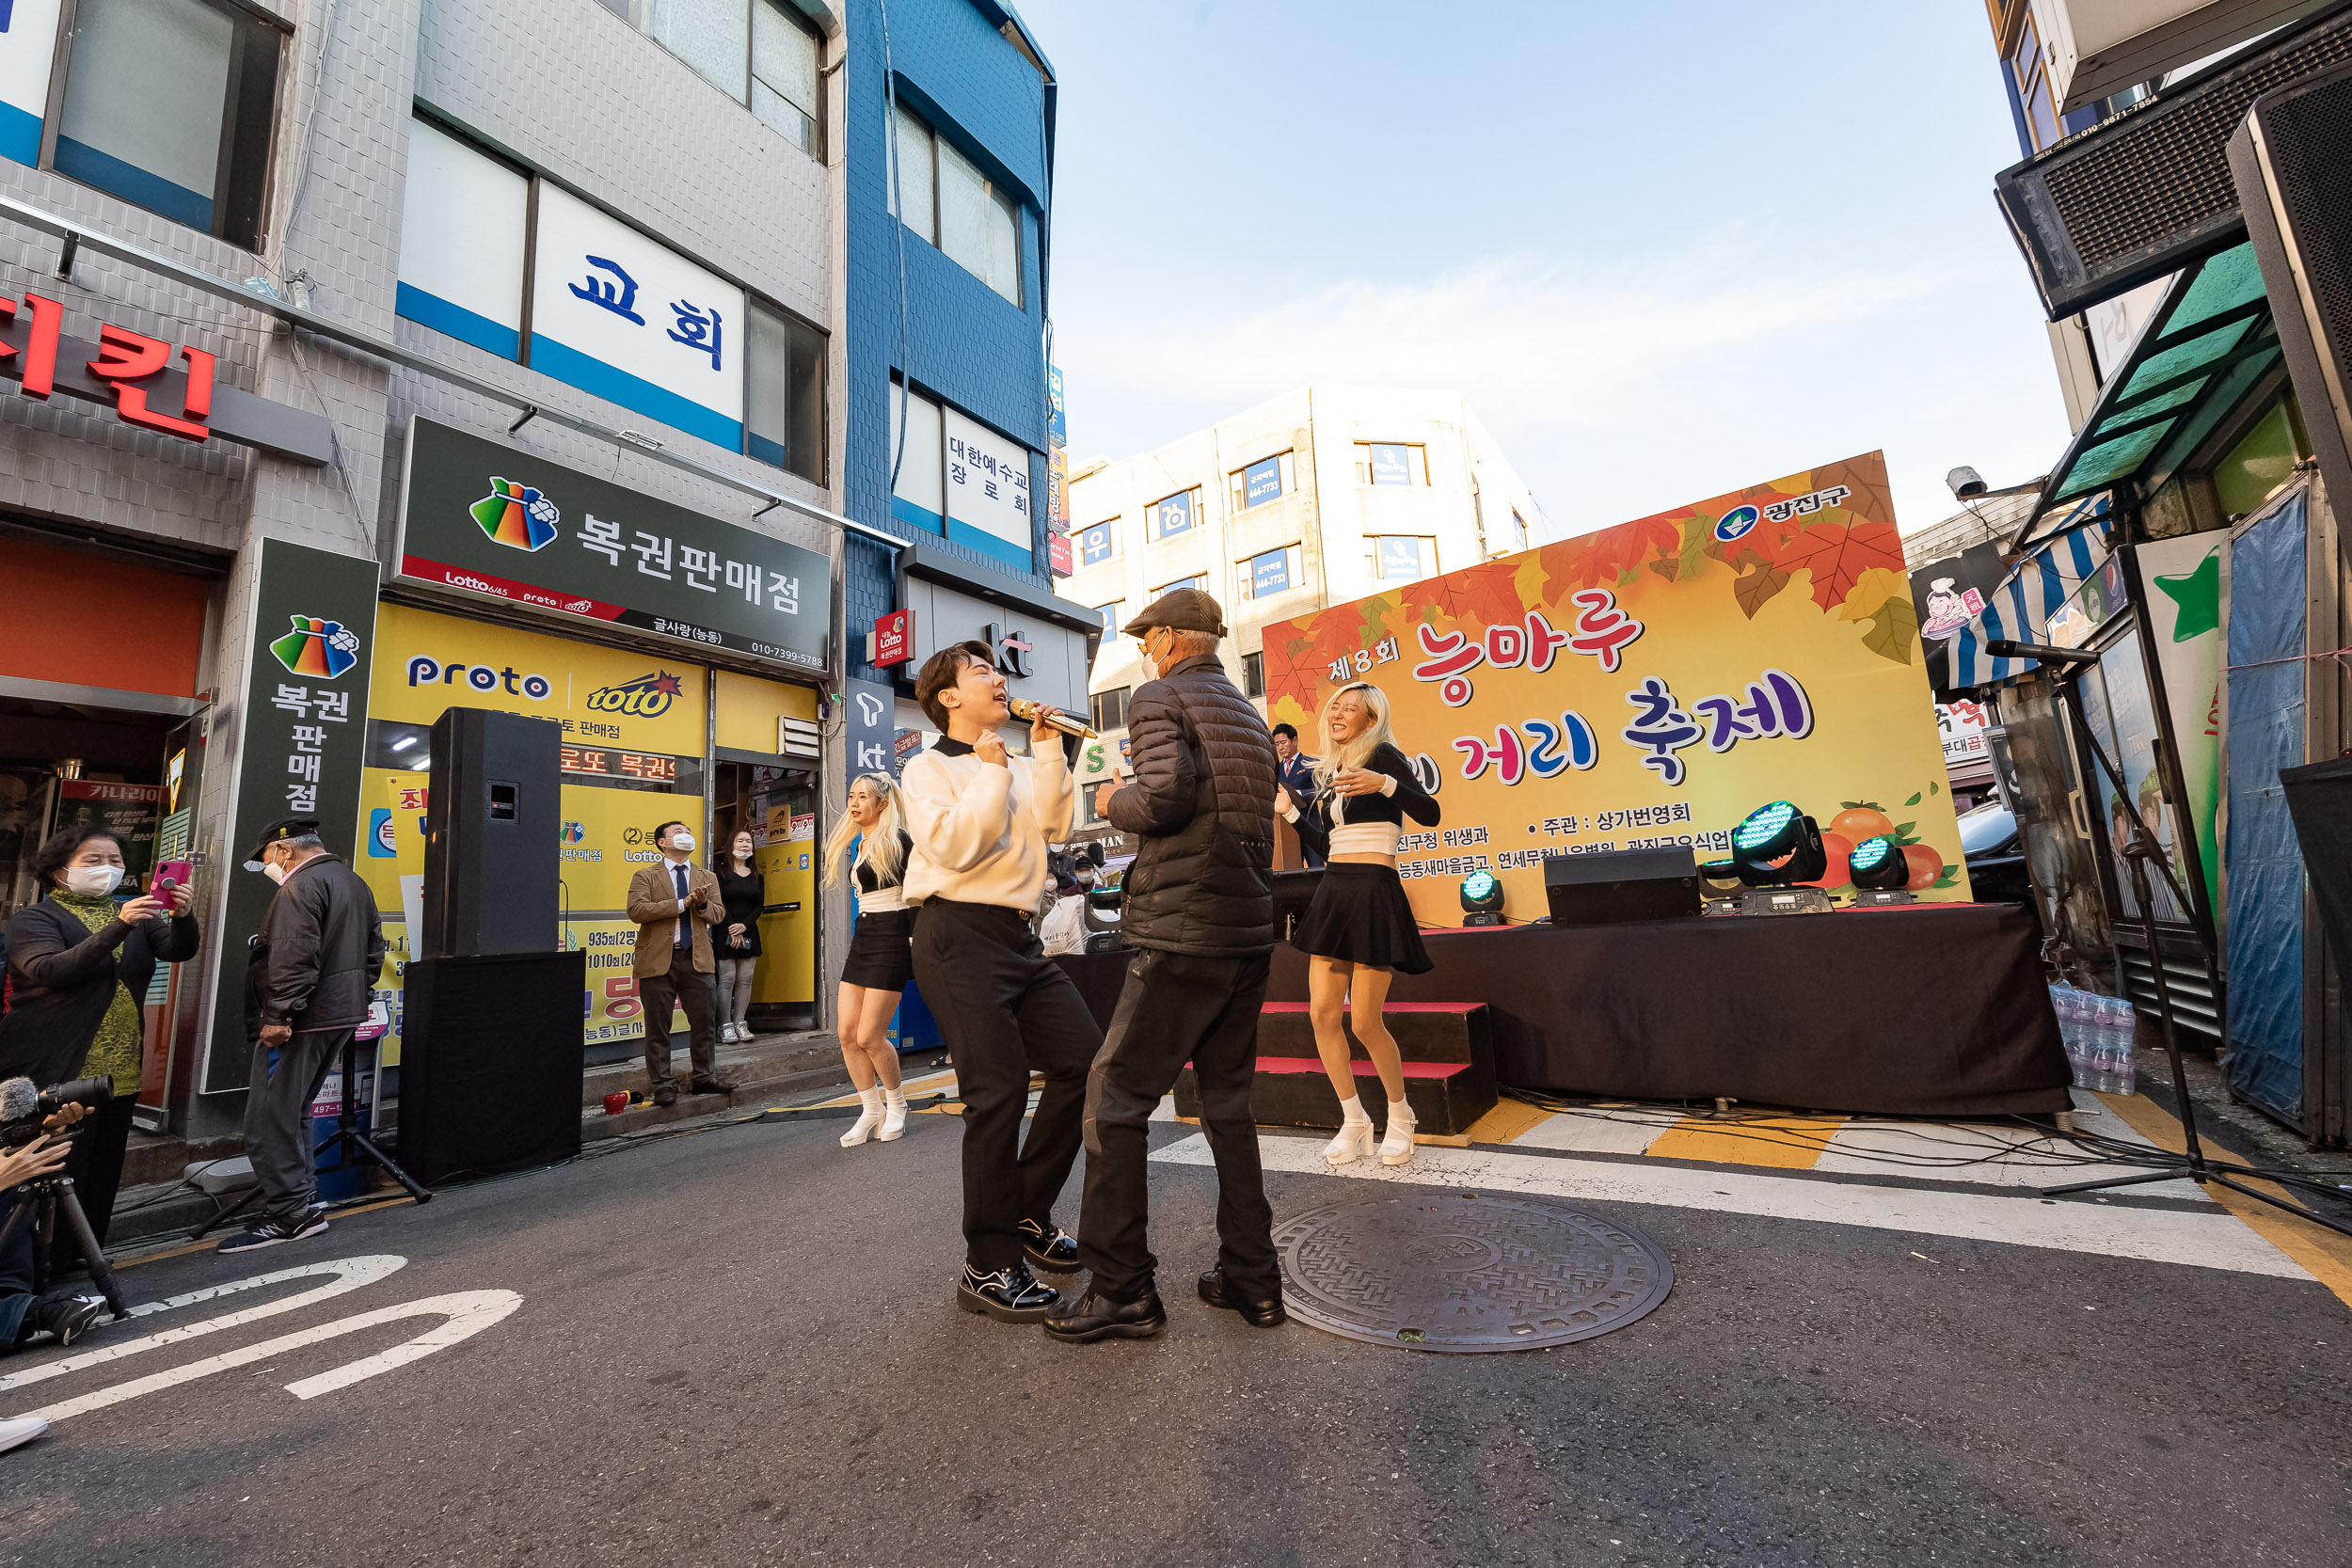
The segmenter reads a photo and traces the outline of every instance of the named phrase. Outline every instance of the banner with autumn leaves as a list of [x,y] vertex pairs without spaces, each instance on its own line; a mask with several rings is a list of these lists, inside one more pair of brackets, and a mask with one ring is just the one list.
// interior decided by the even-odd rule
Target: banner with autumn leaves
[[1703,860],[1727,853],[1729,830],[1761,803],[1788,798],[1820,823],[1833,858],[1822,887],[1848,888],[1847,854],[1862,839],[1890,832],[1902,843],[1913,888],[1928,898],[1969,897],[1933,708],[1882,455],[1872,452],[1602,531],[1458,570],[1263,628],[1263,662],[1270,719],[1295,723],[1309,753],[1322,751],[1321,706],[1344,683],[1369,680],[1390,697],[1398,743],[1438,792],[1443,822],[1427,832],[1408,827],[1398,867],[1424,925],[1458,926],[1460,878],[1485,868],[1502,881],[1510,919],[1544,913],[1543,859],[1561,854],[1688,842]]

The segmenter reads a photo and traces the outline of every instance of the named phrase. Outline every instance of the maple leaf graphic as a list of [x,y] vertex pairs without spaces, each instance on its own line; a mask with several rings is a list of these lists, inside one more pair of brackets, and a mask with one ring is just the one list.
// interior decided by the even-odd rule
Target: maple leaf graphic
[[1812,596],[1818,607],[1825,611],[1842,603],[1865,571],[1881,567],[1901,572],[1905,565],[1899,537],[1892,524],[1866,520],[1851,523],[1834,520],[1813,522],[1777,549],[1775,564],[1786,571],[1806,570],[1811,574]]

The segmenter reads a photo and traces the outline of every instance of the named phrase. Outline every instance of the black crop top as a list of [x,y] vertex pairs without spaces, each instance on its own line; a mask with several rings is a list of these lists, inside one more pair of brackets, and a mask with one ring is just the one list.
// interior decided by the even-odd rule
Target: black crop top
[[861,894],[871,894],[886,886],[901,886],[905,869],[912,848],[911,835],[900,830],[898,837],[900,850],[899,871],[885,882],[879,868],[862,854],[854,868],[854,876]]
[[1341,797],[1335,788],[1327,788],[1300,808],[1295,825],[1304,845],[1327,853],[1332,823],[1330,814],[1334,801],[1344,800],[1343,821],[1349,825],[1381,822],[1402,824],[1407,817],[1423,828],[1438,825],[1441,813],[1437,800],[1423,789],[1410,763],[1395,746],[1383,744],[1363,766],[1397,781],[1393,793]]

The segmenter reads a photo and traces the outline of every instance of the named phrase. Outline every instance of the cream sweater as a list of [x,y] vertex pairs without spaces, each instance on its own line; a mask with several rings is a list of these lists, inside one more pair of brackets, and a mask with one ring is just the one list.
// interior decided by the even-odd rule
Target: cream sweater
[[983,762],[963,743],[946,737],[906,762],[900,781],[913,847],[903,879],[907,903],[918,906],[932,897],[1009,907],[1028,914],[1038,908],[1047,878],[1046,843],[1065,838],[1072,825],[1076,793],[1059,744],[1043,748],[1034,759],[1009,754],[1006,768]]

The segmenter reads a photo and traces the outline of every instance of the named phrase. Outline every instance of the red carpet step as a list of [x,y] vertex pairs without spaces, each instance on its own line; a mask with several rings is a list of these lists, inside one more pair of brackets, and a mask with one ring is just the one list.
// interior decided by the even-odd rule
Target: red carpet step
[[[1459,1135],[1497,1102],[1489,1014],[1484,1003],[1406,1003],[1390,1005],[1383,1013],[1389,1031],[1399,1044],[1407,1098],[1422,1134]],[[1306,1003],[1270,1003],[1262,1011],[1251,1117],[1259,1124],[1336,1130],[1341,1120],[1340,1105],[1317,1055]],[[1359,1097],[1376,1125],[1385,1127],[1387,1100],[1365,1052],[1350,1028],[1347,1032]],[[1175,1087],[1177,1115],[1196,1118],[1201,1115],[1198,1084],[1188,1063]]]

